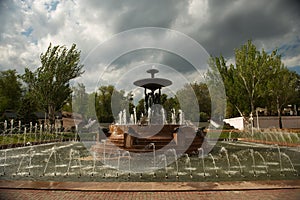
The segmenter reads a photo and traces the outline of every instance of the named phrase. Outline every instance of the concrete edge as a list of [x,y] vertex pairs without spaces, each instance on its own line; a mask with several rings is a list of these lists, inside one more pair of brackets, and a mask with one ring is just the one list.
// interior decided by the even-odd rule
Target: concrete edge
[[0,189],[18,189],[22,190],[26,189],[31,190],[52,190],[75,191],[91,191],[114,192],[112,191],[120,192],[124,192],[147,191],[151,192],[158,191],[156,192],[173,191],[181,192],[190,191],[232,191],[255,190],[269,190],[292,189],[300,189],[300,180],[260,181],[246,181],[224,182],[57,182],[35,181],[22,181],[0,180]]

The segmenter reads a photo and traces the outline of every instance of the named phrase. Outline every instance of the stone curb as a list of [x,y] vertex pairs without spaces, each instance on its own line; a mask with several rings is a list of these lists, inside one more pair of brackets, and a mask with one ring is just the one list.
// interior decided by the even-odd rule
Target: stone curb
[[120,192],[138,192],[142,191],[159,192],[172,191],[176,192],[199,191],[235,191],[258,190],[267,190],[294,189],[300,189],[300,180],[260,181],[246,181],[224,182],[62,182],[22,181],[0,180],[0,189],[18,189],[22,190],[26,189],[43,190],[52,190],[75,191],[90,191],[113,192],[113,191]]

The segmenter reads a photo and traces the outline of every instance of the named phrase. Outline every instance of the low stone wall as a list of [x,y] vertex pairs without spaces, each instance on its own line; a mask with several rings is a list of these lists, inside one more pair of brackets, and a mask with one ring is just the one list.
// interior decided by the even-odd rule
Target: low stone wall
[[[279,120],[277,116],[259,116],[258,118],[259,128],[279,128]],[[283,128],[292,129],[300,129],[300,116],[282,116],[282,122]],[[257,124],[257,119],[255,116],[253,120],[254,124],[254,127],[258,127]]]
[[[279,128],[279,121],[277,116],[259,116],[257,121],[257,117],[255,115],[253,118],[254,127],[256,127],[257,128],[259,124],[259,128]],[[290,129],[300,129],[300,116],[282,116],[282,122],[283,128]],[[245,125],[242,117],[238,117],[234,118],[224,119],[224,121],[237,129],[242,130],[245,128]],[[258,120],[258,124],[257,126],[257,122]]]

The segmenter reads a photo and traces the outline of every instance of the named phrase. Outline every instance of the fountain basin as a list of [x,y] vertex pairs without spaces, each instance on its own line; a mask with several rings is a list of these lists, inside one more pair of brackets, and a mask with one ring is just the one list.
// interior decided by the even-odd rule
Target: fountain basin
[[[196,134],[196,130],[189,126],[181,126],[177,124],[168,124],[164,125],[160,124],[153,124],[149,125],[109,125],[109,133],[107,138],[106,145],[112,143],[117,146],[117,147],[130,152],[149,152],[154,149],[148,148],[150,144],[155,144],[155,150],[159,150],[164,148],[164,150],[171,149],[175,149],[183,153],[196,153],[203,143],[205,135],[200,135]],[[100,149],[103,144],[97,143],[94,148]],[[110,148],[107,145],[106,148]]]

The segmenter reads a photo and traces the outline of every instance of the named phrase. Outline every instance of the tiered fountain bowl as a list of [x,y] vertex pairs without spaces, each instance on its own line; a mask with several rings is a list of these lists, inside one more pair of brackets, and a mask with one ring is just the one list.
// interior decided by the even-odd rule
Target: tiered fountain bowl
[[[112,143],[117,146],[117,147],[130,152],[149,152],[154,150],[147,147],[151,144],[154,144],[157,152],[161,149],[164,151],[171,149],[175,149],[181,153],[196,153],[200,147],[201,149],[205,134],[196,134],[198,130],[197,127],[193,126],[183,125],[186,124],[182,120],[172,120],[176,123],[166,123],[164,112],[162,112],[163,107],[160,105],[161,89],[172,84],[170,80],[162,78],[156,78],[155,74],[159,72],[157,69],[151,69],[146,72],[151,74],[151,78],[147,78],[135,81],[133,85],[144,88],[145,109],[146,113],[143,113],[145,117],[137,122],[132,123],[120,122],[109,126],[109,131],[106,143],[106,149],[109,142]],[[98,145],[97,149],[102,149],[99,147],[103,144],[96,144]]]

